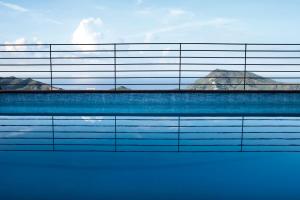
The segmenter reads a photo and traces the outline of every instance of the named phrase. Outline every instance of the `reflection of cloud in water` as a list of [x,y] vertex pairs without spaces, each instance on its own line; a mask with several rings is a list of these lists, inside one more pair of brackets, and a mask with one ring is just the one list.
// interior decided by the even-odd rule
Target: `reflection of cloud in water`
[[5,136],[8,137],[14,137],[24,135],[31,131],[33,131],[33,129],[29,127],[25,127],[27,128],[23,128],[16,131],[20,131],[18,132],[7,133]]
[[104,117],[98,117],[86,116],[82,116],[81,119],[82,119],[86,122],[94,123],[101,122],[103,118]]

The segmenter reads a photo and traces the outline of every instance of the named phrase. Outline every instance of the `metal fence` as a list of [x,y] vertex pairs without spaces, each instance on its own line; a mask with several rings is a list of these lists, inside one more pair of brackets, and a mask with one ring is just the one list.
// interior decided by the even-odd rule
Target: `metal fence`
[[158,116],[154,117],[144,116],[0,116],[0,151],[85,151],[108,152],[300,152],[300,117],[196,117],[176,116],[170,117]]
[[0,44],[0,84],[1,90],[116,90],[237,90],[300,90],[300,44],[255,44],[233,43],[112,43],[110,44]]

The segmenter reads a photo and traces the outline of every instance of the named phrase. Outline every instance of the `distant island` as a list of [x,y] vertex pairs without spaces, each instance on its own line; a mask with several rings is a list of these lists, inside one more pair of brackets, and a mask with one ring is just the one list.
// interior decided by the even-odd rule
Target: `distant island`
[[[123,86],[120,86],[116,87],[116,90],[130,90],[130,88]],[[111,89],[111,90],[115,90],[113,89],[115,88]]]
[[[216,69],[211,72],[206,76],[204,78],[200,78],[195,81],[194,84],[187,88],[193,90],[244,90],[244,82],[245,80],[247,90],[300,90],[300,85],[288,85],[288,83],[280,82],[276,81],[272,79],[257,75],[257,74],[250,72],[239,71],[235,71]],[[244,76],[246,77],[244,81]]]
[[[13,76],[9,76],[11,77],[0,77],[0,90],[51,90],[51,85],[38,81],[31,79],[33,78],[28,78],[24,79],[15,77]],[[119,86],[115,89],[118,90],[130,90],[130,89],[124,86]],[[63,90],[62,88],[54,87],[52,87],[52,90]],[[114,88],[110,89],[113,90],[114,90]]]
[[[33,78],[28,78],[24,79],[15,77],[13,76],[9,76],[11,77],[0,77],[0,90],[51,90],[51,85],[38,81],[31,79]],[[61,88],[53,87],[52,86],[52,90],[62,90]]]
[[[236,71],[216,69],[212,71],[206,76],[198,79],[192,84],[185,89],[192,90],[244,90],[244,76],[246,77],[245,81],[247,90],[300,90],[300,85],[288,85],[288,83],[280,82],[274,80],[269,78],[263,77],[251,72]],[[0,77],[0,90],[51,90],[51,85],[34,80],[30,78],[23,79],[11,76],[12,77]],[[123,86],[118,86],[115,90],[130,90],[130,88]],[[63,90],[60,88],[56,87],[52,87],[52,90]],[[114,91],[114,88],[110,89]]]

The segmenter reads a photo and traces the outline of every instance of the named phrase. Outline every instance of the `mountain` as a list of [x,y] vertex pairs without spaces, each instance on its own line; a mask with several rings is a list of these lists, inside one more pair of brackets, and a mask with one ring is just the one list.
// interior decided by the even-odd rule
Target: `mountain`
[[[12,77],[0,77],[0,90],[51,90],[51,86],[48,84],[38,81],[34,80],[30,78],[23,79],[14,77],[15,76],[10,76]],[[118,90],[130,90],[130,89],[124,86],[119,86],[115,89]],[[52,86],[52,90],[62,90],[61,88],[53,87]]]
[[109,90],[129,90],[131,89],[125,86],[118,86],[117,88],[116,86],[116,89],[113,88]]
[[130,90],[130,89],[124,86],[119,86],[115,89],[118,90]]
[[[244,75],[246,78],[246,90],[300,90],[300,85],[286,85],[289,83],[280,82],[273,80],[269,78],[263,77],[251,72],[244,73],[243,71],[234,71],[217,69],[212,71],[206,76],[198,79],[189,87],[186,89],[195,90],[244,90]],[[0,90],[51,90],[51,85],[37,81],[30,78],[23,79],[10,76],[12,77],[0,77]],[[115,90],[129,90],[131,89],[124,86],[118,86]],[[52,90],[62,90],[61,88],[53,87]]]
[[258,75],[254,73],[248,72],[247,71],[244,75],[244,71],[235,71],[216,69],[209,73],[206,77],[197,79],[192,86],[191,86],[186,89],[199,90],[244,90],[244,76],[246,77],[245,81],[247,90],[300,90],[300,85],[282,85],[289,83],[280,82],[264,77]]
[[[10,76],[12,77],[0,77],[0,90],[51,90],[51,86],[48,84],[33,80],[34,79],[28,78],[24,79],[13,77],[15,76]],[[53,90],[61,90],[60,88],[52,87]]]

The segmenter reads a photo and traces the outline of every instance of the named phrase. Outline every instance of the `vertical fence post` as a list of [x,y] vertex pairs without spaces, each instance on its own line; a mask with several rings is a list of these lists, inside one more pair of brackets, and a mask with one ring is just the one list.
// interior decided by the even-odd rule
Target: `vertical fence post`
[[114,44],[114,89],[116,92],[117,88],[117,67],[116,52],[116,44]]
[[182,56],[182,50],[181,52],[182,48],[182,44],[180,42],[179,47],[179,71],[178,82],[179,90],[181,90],[181,64],[182,60],[181,62]]
[[244,132],[244,116],[242,116],[242,120],[241,135],[240,150],[240,152],[243,152],[243,146]]
[[52,91],[53,85],[53,77],[52,62],[52,46],[53,45],[49,44],[49,58],[50,64],[49,62],[50,66],[50,86],[51,86],[50,90]]
[[55,117],[51,116],[51,120],[52,134],[52,150],[55,151],[55,137],[54,122],[54,118]]
[[246,90],[246,79],[247,65],[247,44],[244,44],[244,74],[243,81],[244,79],[243,89]]

